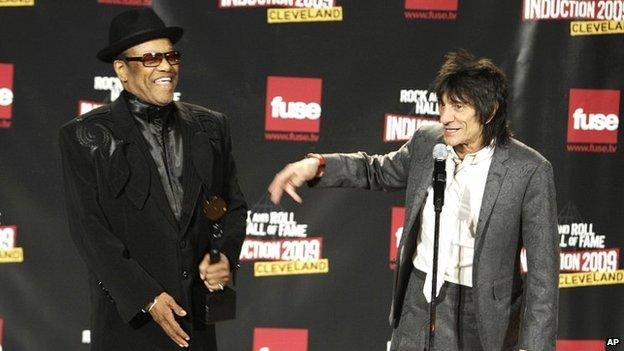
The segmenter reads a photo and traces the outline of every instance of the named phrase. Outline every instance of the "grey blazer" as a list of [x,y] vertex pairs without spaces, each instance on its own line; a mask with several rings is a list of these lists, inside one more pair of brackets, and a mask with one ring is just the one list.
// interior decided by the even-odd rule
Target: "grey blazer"
[[[496,146],[487,179],[476,232],[473,266],[473,291],[480,339],[485,350],[515,350],[519,348],[532,351],[555,350],[558,313],[558,292],[559,254],[555,190],[552,167],[549,162],[536,151],[513,139],[507,145]],[[386,191],[406,189],[404,234],[399,245],[390,322],[393,328],[398,327],[407,285],[413,267],[412,260],[415,253],[420,224],[420,216],[432,178],[433,166],[432,150],[434,145],[442,141],[443,128],[440,124],[421,128],[398,150],[385,155],[370,156],[364,153],[338,154],[326,154],[326,171],[315,186],[324,187],[347,187]],[[520,253],[522,246],[526,247],[528,274],[524,278],[520,273]]]

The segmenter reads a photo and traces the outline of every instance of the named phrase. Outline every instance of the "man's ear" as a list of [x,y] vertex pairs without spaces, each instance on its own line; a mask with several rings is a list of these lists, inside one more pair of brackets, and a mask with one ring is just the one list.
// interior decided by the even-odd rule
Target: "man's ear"
[[115,60],[113,63],[113,68],[116,73],[117,76],[121,81],[123,83],[127,82],[127,75],[128,77],[127,67],[123,61],[121,60]]

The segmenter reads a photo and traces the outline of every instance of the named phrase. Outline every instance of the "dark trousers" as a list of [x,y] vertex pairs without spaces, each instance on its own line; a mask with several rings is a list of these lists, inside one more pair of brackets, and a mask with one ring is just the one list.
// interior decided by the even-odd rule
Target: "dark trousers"
[[[470,287],[445,282],[440,291],[436,304],[436,332],[432,351],[483,351],[479,338],[473,302],[472,291]],[[390,351],[424,351],[428,341],[429,317],[429,308],[423,292],[424,281],[426,274],[414,268],[409,281],[403,306],[402,313],[398,327],[393,331]]]

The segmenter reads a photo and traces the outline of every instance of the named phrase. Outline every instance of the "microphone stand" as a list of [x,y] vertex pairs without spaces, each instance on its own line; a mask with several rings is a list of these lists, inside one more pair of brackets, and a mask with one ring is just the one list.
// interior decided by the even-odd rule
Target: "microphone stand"
[[437,289],[438,252],[439,242],[439,237],[440,215],[444,202],[444,193],[446,178],[445,161],[437,159],[434,162],[433,184],[434,194],[434,210],[435,214],[434,237],[433,248],[431,296],[429,306],[429,332],[427,346],[425,347],[425,351],[433,351],[434,340],[436,329],[436,311]]

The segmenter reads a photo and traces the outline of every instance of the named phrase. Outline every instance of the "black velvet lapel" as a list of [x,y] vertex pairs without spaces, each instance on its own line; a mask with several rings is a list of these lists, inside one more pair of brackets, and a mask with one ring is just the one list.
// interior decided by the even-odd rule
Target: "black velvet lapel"
[[212,147],[207,134],[201,130],[197,121],[189,120],[187,116],[192,116],[192,113],[185,108],[182,104],[176,104],[180,112],[183,139],[184,157],[183,184],[184,190],[184,196],[182,206],[182,217],[180,225],[181,235],[184,235],[193,217],[196,206],[203,189],[207,197],[212,186],[214,156]]

